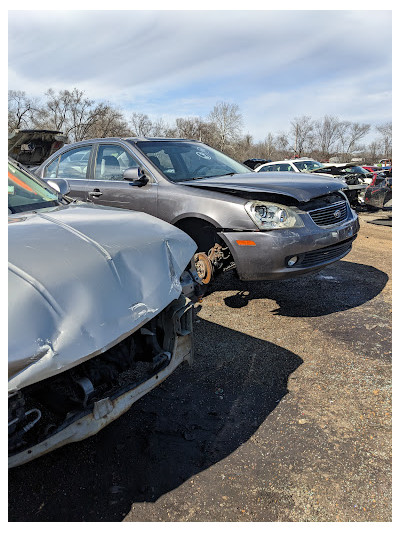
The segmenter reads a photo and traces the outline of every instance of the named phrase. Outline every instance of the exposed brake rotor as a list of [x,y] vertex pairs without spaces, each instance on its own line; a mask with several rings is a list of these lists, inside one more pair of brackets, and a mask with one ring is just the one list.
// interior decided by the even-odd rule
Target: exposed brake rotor
[[213,266],[206,253],[200,252],[195,254],[194,259],[196,270],[199,277],[203,284],[207,284],[211,281],[213,274]]

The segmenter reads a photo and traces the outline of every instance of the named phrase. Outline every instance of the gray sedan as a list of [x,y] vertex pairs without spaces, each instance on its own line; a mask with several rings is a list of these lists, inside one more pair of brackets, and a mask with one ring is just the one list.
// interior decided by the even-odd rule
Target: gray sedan
[[357,215],[351,208],[343,190],[347,186],[338,180],[301,174],[295,182],[279,173],[256,173],[221,153],[198,141],[158,138],[110,138],[88,140],[65,146],[44,162],[36,172],[39,176],[54,183],[61,178],[68,180],[73,197],[94,203],[146,212],[173,224],[188,233],[197,243],[196,263],[197,271],[205,284],[217,273],[234,268],[242,280],[284,279],[317,270],[344,257],[350,250],[359,228]]

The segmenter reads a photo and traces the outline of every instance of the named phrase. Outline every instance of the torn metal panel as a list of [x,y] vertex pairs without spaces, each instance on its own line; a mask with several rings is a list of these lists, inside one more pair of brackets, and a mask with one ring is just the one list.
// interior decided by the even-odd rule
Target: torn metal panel
[[97,433],[104,427],[126,412],[136,401],[161,383],[184,361],[191,363],[192,359],[192,339],[191,333],[184,336],[175,336],[171,359],[168,365],[143,383],[133,385],[127,389],[112,396],[104,398],[94,403],[93,407],[79,413],[70,421],[65,423],[63,427],[44,440],[10,456],[8,462],[9,468],[23,464],[54,450],[66,444],[85,439]]
[[179,278],[195,251],[196,246],[190,237],[168,224],[145,214],[77,204],[9,217],[9,236],[9,390],[17,390],[62,372],[105,351],[142,326],[180,295],[182,289]]

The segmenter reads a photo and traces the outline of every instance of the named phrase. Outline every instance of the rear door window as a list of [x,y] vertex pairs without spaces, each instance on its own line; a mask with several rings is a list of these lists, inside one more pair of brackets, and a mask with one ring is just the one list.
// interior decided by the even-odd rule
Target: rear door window
[[44,177],[49,178],[82,179],[87,179],[88,166],[91,150],[91,145],[86,146],[77,148],[66,152],[54,160],[45,168]]
[[279,164],[277,170],[280,171],[293,171],[293,170],[290,164]]
[[266,165],[259,170],[263,172],[268,172],[275,171],[277,170],[276,165]]

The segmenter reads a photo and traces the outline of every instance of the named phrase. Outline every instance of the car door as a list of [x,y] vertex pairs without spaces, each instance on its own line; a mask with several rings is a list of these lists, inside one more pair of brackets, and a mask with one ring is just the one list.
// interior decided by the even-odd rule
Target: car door
[[90,168],[93,144],[86,144],[66,151],[52,160],[45,167],[41,176],[46,180],[62,178],[67,180],[71,188],[68,196],[86,201],[88,198],[88,193],[91,185],[88,180],[90,172]]
[[145,212],[157,216],[157,183],[152,175],[149,172],[145,174],[149,181],[144,185],[140,186],[137,182],[131,182],[123,179],[123,173],[128,168],[142,168],[140,161],[125,147],[118,143],[105,142],[97,144],[93,158],[93,172],[90,189],[88,191],[88,198],[96,204]]
[[391,178],[377,177],[375,184],[370,186],[369,191],[369,204],[374,206],[378,208],[383,208],[392,198],[392,182]]

